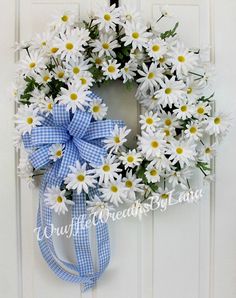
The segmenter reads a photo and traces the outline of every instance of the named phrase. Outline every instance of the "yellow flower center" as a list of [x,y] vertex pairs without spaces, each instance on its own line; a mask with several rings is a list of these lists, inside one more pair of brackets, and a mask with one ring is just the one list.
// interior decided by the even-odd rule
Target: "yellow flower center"
[[98,105],[94,105],[96,106],[93,106],[92,110],[94,113],[98,113],[100,110],[100,106]]
[[130,155],[127,157],[127,161],[130,163],[132,163],[134,161],[134,157]]
[[111,19],[110,13],[109,15],[108,13],[104,15],[104,20],[108,21],[112,20]]
[[117,70],[116,69],[115,66],[111,65],[108,67],[108,72],[113,73]]
[[35,62],[31,62],[29,65],[29,66],[31,69],[35,68],[36,64]]
[[172,120],[170,119],[165,119],[165,122],[164,122],[166,126],[170,126],[172,124]]
[[195,134],[197,132],[197,128],[195,127],[191,127],[189,131],[190,131],[191,134]]
[[164,63],[166,61],[165,57],[160,57],[159,60],[160,63]]
[[33,118],[32,117],[28,117],[27,120],[26,120],[28,124],[32,124],[33,122]]
[[57,203],[62,203],[63,201],[62,197],[60,196],[58,196],[57,199]]
[[165,193],[161,195],[161,198],[164,199],[168,199],[169,197],[169,195]]
[[182,105],[184,106],[180,106],[182,107],[180,108],[182,112],[186,112],[188,108],[187,107],[186,105]]
[[100,65],[102,63],[102,59],[100,58],[96,58],[95,60],[95,64]]
[[107,43],[103,43],[102,45],[103,49],[108,50],[109,48],[109,44]]
[[115,136],[114,138],[114,142],[118,144],[119,142],[120,144],[120,140],[119,136]]
[[60,48],[54,47],[51,48],[51,53],[55,54],[59,49]]
[[155,76],[156,75],[152,72],[151,71],[148,75],[148,79],[153,79]]
[[176,148],[176,153],[178,154],[182,154],[183,152],[183,148],[179,147]]
[[60,150],[59,149],[56,153],[57,158],[58,157],[61,157],[62,155],[62,151]]
[[152,125],[154,122],[153,118],[149,117],[147,119],[146,117],[146,122],[148,125]]
[[111,191],[115,193],[119,190],[118,189],[117,186],[113,185],[111,187]]
[[133,185],[132,181],[128,180],[125,182],[125,184],[127,188],[131,188]]
[[110,166],[106,164],[106,165],[103,166],[103,171],[105,172],[109,172],[110,170]]
[[133,31],[132,36],[134,39],[138,39],[140,35],[139,34],[138,32],[134,32]]
[[61,18],[61,19],[63,22],[67,22],[69,18],[68,17],[67,15],[63,15]]
[[77,176],[77,179],[79,182],[83,182],[85,180],[85,176],[81,174]]
[[59,78],[63,78],[64,77],[64,73],[65,72],[61,71],[60,72],[59,71],[57,75],[58,77]]
[[159,147],[159,143],[156,141],[152,141],[151,143],[151,147],[154,148],[158,148]]
[[72,100],[77,100],[78,97],[76,93],[71,93],[70,98]]
[[66,48],[67,50],[71,50],[75,47],[74,46],[71,42],[67,42],[69,43],[66,43]]
[[43,81],[47,82],[48,81],[50,77],[47,75],[46,74],[43,78]]
[[178,61],[182,63],[186,61],[184,60],[186,60],[184,56],[180,55],[182,56],[178,56]]
[[125,72],[128,73],[129,69],[128,67],[124,67]]
[[156,44],[152,46],[152,51],[154,52],[158,52],[160,50],[160,46]]
[[43,46],[46,46],[47,42],[46,44],[46,41],[44,41],[40,44]]
[[193,91],[191,87],[190,86],[187,90],[187,94],[191,94],[192,92]]
[[54,104],[50,103],[47,105],[48,109],[48,110],[52,110],[53,106],[53,105]]
[[204,114],[205,112],[205,111],[204,107],[200,107],[197,109],[197,113],[200,114]]
[[158,172],[156,169],[153,169],[150,171],[150,175],[153,176],[157,176]]
[[170,130],[169,129],[165,129],[164,132],[167,137],[170,136]]
[[207,154],[210,154],[211,152],[211,148],[209,147],[208,146],[205,150],[206,155]]
[[167,95],[170,94],[171,94],[172,90],[171,88],[167,88],[166,87],[165,92]]
[[221,118],[220,117],[216,117],[214,120],[214,122],[217,126],[218,125],[221,123]]
[[81,80],[82,85],[86,85],[87,84],[87,80],[84,78],[80,78],[80,82]]
[[76,66],[74,67],[73,68],[73,72],[74,74],[78,74],[80,72],[80,68]]

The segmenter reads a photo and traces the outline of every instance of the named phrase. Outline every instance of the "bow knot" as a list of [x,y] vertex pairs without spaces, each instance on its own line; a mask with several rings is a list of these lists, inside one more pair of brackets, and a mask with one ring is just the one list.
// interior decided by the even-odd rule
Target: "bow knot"
[[86,162],[97,165],[100,165],[102,161],[102,157],[106,155],[107,152],[103,146],[103,140],[111,135],[115,125],[124,126],[123,121],[117,120],[105,120],[93,121],[91,112],[78,110],[73,114],[67,111],[65,105],[55,105],[51,115],[45,119],[42,126],[39,126],[32,129],[31,135],[26,135],[23,139],[26,148],[34,148],[35,150],[31,153],[29,157],[32,164],[35,169],[41,169],[51,165],[51,161],[49,151],[50,146],[54,144],[64,144],[64,149],[63,156],[54,163],[48,174],[48,180],[55,184],[61,184],[69,171],[69,166],[74,165],[75,161]]

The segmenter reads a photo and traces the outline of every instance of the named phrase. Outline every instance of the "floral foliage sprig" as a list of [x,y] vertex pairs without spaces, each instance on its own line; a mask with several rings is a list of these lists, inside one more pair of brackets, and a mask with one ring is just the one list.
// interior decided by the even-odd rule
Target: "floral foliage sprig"
[[[56,17],[45,33],[36,35],[31,41],[18,46],[23,51],[24,57],[19,64],[14,95],[19,106],[16,116],[16,141],[18,145],[22,135],[30,134],[34,127],[42,125],[43,121],[51,115],[54,105],[65,105],[67,110],[73,114],[77,110],[90,111],[95,121],[105,119],[108,108],[101,98],[93,99],[89,96],[94,85],[102,86],[106,82],[118,79],[128,86],[136,82],[137,86],[136,98],[147,111],[140,118],[141,133],[138,137],[137,148],[126,148],[125,143],[130,130],[116,126],[110,138],[105,139],[104,146],[108,152],[101,166],[77,162],[70,167],[70,171],[61,188],[55,187],[47,190],[46,203],[58,213],[68,211],[66,204],[71,203],[71,190],[88,193],[91,188],[97,187],[101,196],[89,197],[88,210],[98,216],[102,217],[124,202],[129,202],[138,208],[138,212],[143,212],[142,204],[152,195],[158,195],[160,200],[167,200],[170,192],[177,193],[179,189],[190,191],[191,179],[195,170],[200,170],[207,179],[211,178],[210,162],[220,139],[227,133],[229,122],[225,114],[213,112],[214,94],[208,93],[212,67],[201,60],[201,51],[187,49],[176,33],[178,22],[173,29],[159,33],[159,24],[169,13],[164,7],[159,19],[150,26],[146,26],[138,12],[124,5],[118,8],[114,6],[103,7],[87,21],[79,22],[76,16],[67,11]],[[20,161],[19,169],[21,176],[28,177],[31,183],[37,172],[32,167],[26,155]],[[49,149],[51,163],[56,163],[64,155],[64,144],[53,144]],[[212,136],[216,143],[209,142]]]

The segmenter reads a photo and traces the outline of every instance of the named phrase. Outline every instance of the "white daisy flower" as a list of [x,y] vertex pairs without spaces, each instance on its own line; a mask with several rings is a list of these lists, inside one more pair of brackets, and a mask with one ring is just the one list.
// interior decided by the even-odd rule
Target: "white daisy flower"
[[180,187],[186,189],[187,179],[190,179],[192,175],[192,171],[187,167],[186,167],[182,169],[177,171],[178,170],[172,170],[168,173],[167,178],[168,184],[169,182],[172,186],[174,188],[179,185]]
[[196,100],[200,95],[202,91],[202,87],[199,83],[198,81],[194,80],[194,78],[192,77],[187,77],[185,82],[186,86],[187,90],[186,88],[187,97],[190,101],[195,102]]
[[91,100],[88,96],[90,93],[90,91],[85,90],[81,83],[76,82],[78,81],[73,81],[72,83],[68,84],[68,89],[65,88],[61,88],[61,93],[56,100],[60,103],[65,104],[68,112],[71,109],[73,113],[75,112],[77,108],[83,111],[85,106],[87,106],[89,101],[91,101]]
[[75,58],[79,53],[79,51],[83,51],[83,49],[82,44],[79,43],[77,33],[76,35],[74,31],[67,30],[65,33],[61,33],[60,36],[60,38],[56,37],[55,39],[56,45],[58,48],[58,52],[56,53],[60,55],[62,60],[65,59],[68,61],[72,58],[76,59]]
[[43,32],[45,33],[38,34],[37,33],[35,37],[32,41],[31,44],[30,48],[31,47],[36,50],[40,50],[44,52],[46,51],[50,40],[52,39],[52,33],[50,32]]
[[166,154],[160,154],[162,155],[158,155],[154,157],[153,161],[153,165],[158,169],[160,170],[158,171],[170,171],[171,169],[171,163],[169,159],[164,155]]
[[28,157],[29,156],[21,156],[20,159],[19,164],[17,170],[18,168],[18,176],[24,179],[33,179],[33,169],[32,165],[29,160]]
[[142,134],[139,138],[139,145],[140,149],[144,155],[147,159],[153,158],[156,156],[160,155],[163,151],[166,142],[164,138],[164,133],[156,132],[155,133],[153,132],[145,133],[147,132],[142,132]]
[[132,150],[127,151],[129,152],[122,152],[120,157],[119,158],[122,162],[125,167],[126,170],[129,166],[129,168],[133,168],[139,165],[142,160],[141,154],[134,149]]
[[126,138],[128,134],[132,131],[125,126],[121,128],[119,128],[116,124],[115,127],[110,137],[105,140],[104,141],[105,145],[104,147],[111,152],[117,152],[118,150],[127,140]]
[[141,50],[140,50],[137,48],[133,49],[135,48],[132,48],[130,54],[130,58],[135,61],[139,64],[141,65],[146,57],[145,53],[143,49]]
[[83,191],[87,193],[88,193],[89,189],[89,187],[95,187],[96,182],[94,178],[94,170],[86,170],[87,166],[85,162],[82,166],[79,161],[76,161],[76,162],[75,166],[69,166],[71,173],[70,172],[66,178],[65,177],[66,188],[69,189],[77,190],[77,194],[79,194]]
[[128,22],[132,23],[135,22],[139,22],[141,20],[141,16],[139,12],[133,7],[129,6],[125,4],[121,6],[120,7],[120,15],[121,21],[125,23]]
[[111,181],[104,185],[100,190],[102,194],[101,196],[104,200],[105,201],[109,201],[118,207],[120,203],[121,204],[122,204],[124,199],[127,197],[127,190],[124,184],[121,180],[121,176],[120,176],[115,180]]
[[36,51],[33,51],[30,56],[26,56],[25,59],[22,60],[19,66],[20,71],[21,71],[26,75],[32,75],[39,71],[43,69],[45,69],[45,59],[40,52]]
[[53,108],[54,104],[54,102],[52,98],[53,97],[46,97],[46,98],[41,101],[40,101],[39,105],[40,109],[41,112],[45,114],[45,116],[47,116],[51,113],[52,113]]
[[92,73],[88,71],[86,71],[78,75],[76,79],[79,80],[80,80],[81,84],[83,88],[88,89],[93,86],[94,78],[93,80]]
[[44,84],[44,85],[50,82],[52,78],[52,74],[46,69],[47,70],[42,70],[38,72],[37,76],[35,77],[37,82],[40,84]]
[[118,178],[119,177],[118,173],[121,172],[121,169],[119,169],[119,162],[116,162],[116,156],[114,155],[108,155],[106,158],[102,157],[102,164],[98,167],[93,167],[95,168],[94,173],[95,171],[95,177],[97,177],[100,185],[103,183],[108,183],[108,182]]
[[23,105],[21,106],[20,106],[16,115],[15,114],[16,121],[15,119],[16,126],[18,131],[23,134],[23,135],[27,133],[31,133],[32,128],[42,124],[40,122],[44,120],[43,117],[39,116],[38,113],[39,110],[37,109],[33,109],[33,107],[31,106]]
[[172,72],[176,71],[178,77],[181,78],[184,74],[185,76],[187,75],[189,71],[193,70],[197,63],[197,57],[194,53],[189,51],[189,49],[185,48],[183,44],[178,42],[176,46],[171,48],[169,52],[169,57],[170,55],[169,61],[172,65]]
[[161,15],[165,17],[172,17],[173,15],[173,13],[171,11],[169,6],[167,5],[163,5],[165,6],[161,6],[160,9]]
[[183,165],[191,166],[195,160],[196,152],[195,148],[196,144],[191,141],[179,140],[180,141],[175,140],[171,140],[173,141],[167,145],[167,147],[166,154],[170,155],[169,159],[170,159],[173,165],[175,165],[178,161],[181,167],[181,168],[185,166]]
[[63,157],[63,154],[65,146],[62,144],[52,144],[54,145],[50,146],[49,151],[49,159],[53,160],[54,162]]
[[171,141],[172,138],[176,136],[176,129],[173,127],[163,127],[159,130],[165,134],[165,139],[167,142]]
[[108,109],[104,102],[103,104],[101,97],[90,102],[89,107],[90,107],[90,111],[92,114],[95,120],[101,120],[106,116]]
[[125,83],[130,80],[134,80],[133,79],[136,75],[137,67],[137,63],[135,61],[131,60],[129,60],[129,61],[125,63],[124,67],[120,70],[123,80],[124,84]]
[[105,77],[106,75],[106,79],[113,79],[115,80],[121,76],[120,69],[119,71],[120,63],[117,63],[117,60],[109,60],[108,62],[104,62],[102,68],[102,72],[103,70]]
[[210,134],[211,135],[215,134],[216,135],[225,135],[228,131],[230,125],[229,124],[229,117],[222,113],[220,113],[212,117],[210,117],[206,120],[205,121],[206,129],[205,127],[206,132]]
[[198,122],[191,122],[191,123],[186,125],[186,130],[184,132],[185,134],[187,139],[193,139],[195,141],[199,140],[203,135],[203,130]]
[[76,78],[82,73],[87,72],[92,65],[90,64],[89,63],[90,60],[89,59],[85,59],[81,57],[77,57],[74,59],[70,59],[66,65],[65,66],[65,67],[69,74]]
[[159,38],[155,38],[155,39],[149,41],[147,45],[147,51],[149,56],[154,59],[157,60],[165,55],[167,51],[167,47],[165,41]]
[[130,208],[132,209],[132,214],[134,217],[138,217],[139,219],[140,220],[141,220],[143,215],[147,215],[147,214],[150,210],[150,204],[145,203],[140,201],[141,200],[136,200],[132,205]]
[[160,181],[160,173],[159,169],[156,165],[156,164],[155,160],[151,162],[147,167],[146,172],[145,170],[145,175],[149,183],[156,183]]
[[91,56],[90,60],[95,64],[96,68],[102,67],[103,63],[105,62],[105,58],[103,57],[99,57],[97,53],[96,54],[92,53]]
[[163,111],[159,114],[160,116],[160,126],[164,126],[166,128],[176,128],[180,127],[179,121],[178,120],[171,112],[167,112]]
[[136,94],[137,99],[140,103],[140,104],[144,106],[145,109],[150,110],[156,111],[159,110],[160,106],[159,101],[157,95],[154,94],[154,90],[148,90],[148,92],[143,90],[144,91],[139,90],[138,91]]
[[194,117],[200,120],[206,119],[210,115],[211,107],[207,102],[205,102],[199,101],[195,106],[195,108]]
[[152,63],[149,68],[144,64],[142,65],[143,69],[144,70],[138,70],[138,72],[142,77],[137,80],[137,81],[140,85],[139,86],[140,90],[144,90],[150,89],[152,92],[162,81],[163,76],[161,71],[160,68],[157,68],[157,65],[153,63]]
[[157,113],[153,113],[151,110],[150,112],[146,112],[144,115],[140,115],[140,119],[142,119],[138,122],[141,124],[141,128],[142,130],[146,130],[147,132],[151,131],[155,131],[157,128],[159,123],[158,123],[160,119]]
[[72,26],[75,22],[76,16],[71,12],[67,10],[65,11],[63,11],[59,14],[54,16],[54,20],[51,25],[51,28],[60,29],[62,31],[63,31],[68,28]]
[[140,23],[126,23],[128,24],[124,25],[125,31],[125,36],[120,40],[123,41],[125,46],[132,44],[132,48],[134,49],[138,48],[141,52],[142,49],[145,45],[148,40],[148,39],[152,34],[152,33],[145,31],[147,30],[146,26],[145,26]]
[[55,211],[59,216],[61,213],[64,214],[68,211],[67,204],[69,205],[73,205],[75,203],[70,200],[66,199],[66,198],[65,194],[66,190],[60,190],[60,188],[58,187],[52,187],[47,189],[45,193],[45,202],[47,206]]
[[134,201],[136,198],[136,193],[141,193],[144,191],[143,188],[144,185],[141,183],[143,179],[137,178],[135,174],[132,174],[132,171],[130,171],[126,173],[126,177],[123,178],[123,181],[127,190],[127,199],[130,200]]
[[164,81],[160,81],[161,89],[156,91],[155,93],[159,99],[159,103],[164,107],[166,107],[168,105],[170,107],[172,107],[173,103],[175,105],[179,103],[181,98],[183,98],[185,96],[185,92],[183,90],[185,87],[184,83],[182,81],[178,81],[174,80],[176,79],[174,75],[171,79],[167,79],[169,78],[165,77]]
[[111,5],[113,6],[108,6],[100,8],[98,12],[97,11],[95,15],[96,19],[93,22],[94,25],[97,24],[99,25],[99,30],[103,30],[103,29],[107,32],[109,32],[110,28],[115,31],[116,25],[120,23],[119,16],[119,9],[116,8],[115,4]]
[[88,208],[87,209],[90,214],[98,218],[99,220],[107,222],[106,221],[108,220],[110,213],[115,211],[115,209],[110,205],[106,202],[102,201],[96,194],[93,199],[91,201],[87,201]]
[[176,105],[177,108],[173,110],[173,112],[176,116],[178,120],[179,119],[185,120],[192,117],[194,110],[194,106],[187,101],[186,99],[182,99],[182,101],[177,104]]
[[114,59],[116,56],[114,49],[120,47],[120,46],[114,36],[114,35],[105,34],[101,33],[99,38],[92,43],[91,46],[94,47],[93,52],[98,52],[98,57],[101,57],[105,55],[108,56],[112,56]]
[[204,145],[204,146],[200,152],[199,157],[199,158],[201,161],[209,163],[210,161],[214,156],[216,152],[216,144],[212,144],[214,145]]
[[59,80],[60,81],[65,82],[65,79],[66,81],[68,75],[66,74],[65,70],[62,66],[58,66],[52,71],[54,71],[54,75],[55,79]]
[[164,69],[168,68],[169,65],[167,55],[164,55],[155,61],[158,66]]

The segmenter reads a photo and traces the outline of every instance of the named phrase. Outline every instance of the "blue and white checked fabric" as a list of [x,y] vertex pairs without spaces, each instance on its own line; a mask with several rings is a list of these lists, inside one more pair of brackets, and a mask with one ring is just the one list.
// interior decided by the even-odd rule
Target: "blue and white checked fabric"
[[[53,242],[52,236],[44,238],[44,229],[50,229],[52,222],[52,210],[45,205],[44,198],[45,188],[53,186],[60,186],[68,174],[70,165],[74,165],[77,160],[81,162],[85,161],[94,165],[100,164],[102,156],[106,155],[103,140],[110,135],[116,124],[120,127],[124,126],[123,121],[117,120],[112,120],[94,121],[91,114],[87,111],[83,112],[78,110],[73,114],[69,113],[66,109],[64,105],[55,105],[52,113],[42,122],[42,126],[33,128],[31,134],[26,134],[22,137],[24,145],[26,149],[34,149],[30,155],[30,159],[35,169],[40,169],[42,168],[47,170],[43,178],[40,190],[40,196],[37,220],[37,225],[40,237],[39,246],[45,260],[54,273],[60,278],[64,280],[83,284],[83,291],[93,287],[97,280],[104,271],[109,263],[110,257],[110,248],[108,228],[107,224],[97,220],[96,225],[97,250],[99,263],[99,267],[97,271],[94,269],[89,237],[89,228],[74,222],[76,230],[74,234],[74,244],[77,260],[77,264],[73,264],[60,259],[57,255]],[[82,192],[79,196],[75,191],[73,197],[74,204],[72,208],[72,215],[73,219],[82,217],[84,221],[87,219],[86,208],[86,194]],[[59,143],[64,144],[65,148],[62,158],[53,163],[50,159],[49,152],[50,145]],[[91,93],[89,98],[94,99],[100,98],[96,94]],[[93,189],[89,192],[92,197],[95,193],[99,196],[98,191]]]

